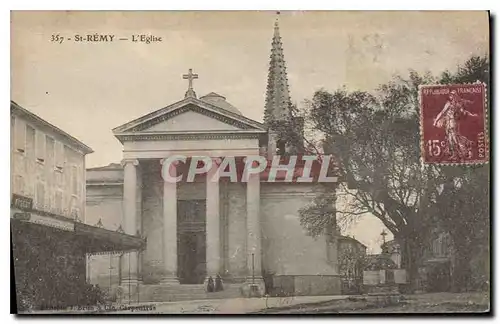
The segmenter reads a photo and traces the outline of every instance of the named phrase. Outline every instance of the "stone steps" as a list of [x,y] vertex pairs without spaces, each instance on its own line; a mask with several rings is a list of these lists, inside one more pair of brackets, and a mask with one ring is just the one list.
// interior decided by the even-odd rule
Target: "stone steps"
[[185,285],[163,286],[160,285],[144,286],[140,287],[140,302],[164,302],[177,301],[192,300],[215,299],[232,298],[241,297],[240,284],[224,284],[224,290],[219,292],[206,293],[204,285]]

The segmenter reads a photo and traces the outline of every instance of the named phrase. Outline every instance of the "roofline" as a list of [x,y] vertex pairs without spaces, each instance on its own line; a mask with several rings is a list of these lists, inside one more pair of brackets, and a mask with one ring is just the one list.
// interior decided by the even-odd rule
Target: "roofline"
[[133,132],[125,132],[114,135],[117,136],[132,136],[153,135],[191,135],[212,134],[216,134],[220,135],[229,134],[265,134],[266,132],[265,130],[255,129],[246,129],[244,130],[203,130],[197,131],[199,130],[193,131],[155,131]]
[[11,113],[14,111],[25,115],[39,123],[51,129],[57,133],[61,135],[67,140],[82,150],[84,154],[89,154],[95,152],[91,148],[79,140],[64,131],[33,113],[17,104],[15,101],[11,100]]
[[362,243],[358,240],[352,237],[348,236],[347,236],[342,235],[338,238],[341,239],[348,241],[350,240],[351,241],[356,241],[354,242],[358,243],[364,247],[367,248],[367,246]]
[[257,126],[261,128],[266,129],[266,126],[262,123],[249,118],[241,114],[241,115],[225,109],[218,106],[212,103],[199,99],[196,98],[194,99],[205,104],[208,104],[212,108],[222,113],[223,114],[229,114],[229,117],[232,117],[236,119],[243,119],[249,124],[254,124],[254,126]]
[[221,97],[225,99],[223,100],[227,99],[226,97],[219,94],[215,92],[212,92],[208,93],[205,95],[199,97],[200,101],[202,98],[209,97],[210,95],[214,95],[213,94],[219,97]]
[[[225,116],[239,121],[260,129],[267,130],[264,124],[246,117],[242,115],[226,110],[213,104],[197,98],[188,97],[164,107],[156,110],[150,113],[123,124],[112,129],[112,132],[116,135],[126,132],[127,130],[147,121],[161,115],[167,111],[177,109],[189,104],[196,104],[201,107],[206,106],[220,114]],[[175,106],[179,106],[175,108]]]
[[118,170],[123,170],[123,168],[121,167],[112,167],[108,165],[107,166],[103,166],[95,167],[86,168],[86,171],[106,171],[111,170],[109,171]]

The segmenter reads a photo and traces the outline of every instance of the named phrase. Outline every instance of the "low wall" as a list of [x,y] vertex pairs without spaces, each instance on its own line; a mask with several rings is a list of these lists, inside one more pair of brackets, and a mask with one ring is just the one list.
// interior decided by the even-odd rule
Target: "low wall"
[[268,293],[275,296],[290,296],[323,295],[337,295],[341,293],[341,280],[339,276],[331,275],[279,275],[272,278],[272,287]]

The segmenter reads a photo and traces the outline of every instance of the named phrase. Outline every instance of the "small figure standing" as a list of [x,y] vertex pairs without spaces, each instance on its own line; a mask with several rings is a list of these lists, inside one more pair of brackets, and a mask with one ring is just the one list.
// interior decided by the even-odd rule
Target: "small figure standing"
[[223,286],[222,279],[220,275],[221,274],[217,274],[215,282],[215,289],[216,293],[218,291],[223,291]]
[[465,109],[465,106],[472,103],[471,101],[459,97],[459,96],[454,89],[450,94],[449,99],[442,110],[434,120],[433,126],[440,128],[444,128],[447,141],[445,151],[446,154],[450,155],[452,159],[458,158],[463,159],[468,157],[473,142],[459,133],[459,127],[458,123],[462,116],[477,117],[477,114],[472,113]]
[[214,281],[212,277],[211,276],[208,278],[207,285],[207,292],[214,292]]

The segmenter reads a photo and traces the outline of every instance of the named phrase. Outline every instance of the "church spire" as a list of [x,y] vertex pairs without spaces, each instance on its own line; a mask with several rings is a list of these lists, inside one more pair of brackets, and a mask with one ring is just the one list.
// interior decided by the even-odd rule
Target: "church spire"
[[289,117],[290,102],[290,98],[288,82],[284,57],[282,43],[280,35],[278,18],[280,13],[278,11],[274,27],[274,34],[272,40],[272,44],[269,69],[264,116],[264,122],[268,123],[272,121],[284,120]]

